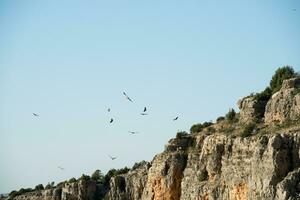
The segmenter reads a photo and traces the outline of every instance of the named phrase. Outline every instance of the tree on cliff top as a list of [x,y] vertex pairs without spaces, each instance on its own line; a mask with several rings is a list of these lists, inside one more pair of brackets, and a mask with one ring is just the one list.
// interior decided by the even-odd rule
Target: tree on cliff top
[[35,190],[43,190],[44,188],[45,187],[41,184],[40,184],[36,186],[35,185]]
[[91,176],[91,178],[92,180],[102,182],[104,179],[104,177],[101,171],[100,170],[96,170]]
[[285,67],[278,68],[275,72],[275,73],[272,78],[270,82],[270,88],[273,94],[279,90],[280,90],[281,87],[284,80],[292,78],[296,76],[297,75],[294,70],[291,66],[283,66]]

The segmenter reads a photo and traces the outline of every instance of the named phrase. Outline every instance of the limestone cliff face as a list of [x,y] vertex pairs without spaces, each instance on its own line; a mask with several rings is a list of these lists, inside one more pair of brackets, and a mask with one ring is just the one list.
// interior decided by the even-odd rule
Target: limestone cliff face
[[[17,196],[13,198],[12,199],[17,200],[92,200],[96,199],[96,193],[97,195],[96,187],[96,183],[92,181],[88,181],[80,180],[80,181],[72,183],[68,183],[64,184],[64,186],[51,189],[32,192],[27,193],[20,195]],[[9,196],[8,200],[9,199],[11,199]]]
[[300,86],[300,78],[292,78],[294,79],[285,80],[283,83],[282,87],[278,92],[274,94],[267,104],[265,114],[265,122],[268,123],[277,122],[281,123],[289,119],[293,120],[299,117],[300,113],[300,92],[299,94]]
[[[110,180],[110,191],[105,199],[112,200],[225,200],[267,199],[284,200],[300,199],[300,132],[296,132],[290,133],[286,133],[270,134],[246,138],[232,137],[222,134],[194,134],[186,135],[176,139],[172,139],[166,147],[164,152],[156,156],[151,163],[147,163],[144,165],[123,175],[116,176]],[[67,184],[60,189],[45,190],[38,192],[29,193],[15,197],[14,200],[97,200],[95,183],[91,181],[79,181],[79,182]]]
[[[285,134],[267,135],[259,137],[245,138],[234,138],[223,135],[191,135],[184,137],[192,141],[186,149],[182,149],[178,148],[169,150],[167,145],[166,151],[158,155],[153,159],[152,164],[148,171],[144,171],[139,177],[141,181],[135,180],[138,185],[132,185],[131,174],[140,172],[136,171],[132,171],[128,174],[117,177],[113,180],[123,177],[123,185],[131,184],[133,187],[124,187],[123,190],[114,190],[120,186],[113,184],[110,194],[110,199],[135,200],[139,199],[148,200],[176,200],[219,199],[226,200],[267,199],[295,199],[300,198],[300,177],[299,158],[300,132],[291,134]],[[135,188],[139,188],[137,196],[133,196]]]

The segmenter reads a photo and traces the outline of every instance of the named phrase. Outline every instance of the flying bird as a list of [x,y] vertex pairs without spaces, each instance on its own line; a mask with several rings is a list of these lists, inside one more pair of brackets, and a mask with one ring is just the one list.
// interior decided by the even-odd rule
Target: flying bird
[[109,112],[112,110],[109,108],[106,110]]
[[147,108],[145,106],[143,112],[146,112],[147,110]]
[[133,134],[138,134],[138,132],[134,131],[129,131],[130,134],[135,135]]
[[109,123],[113,123],[114,119],[113,121],[113,118],[111,118]]
[[65,169],[59,166],[57,167],[61,170],[63,170]]
[[123,95],[131,102],[133,102],[131,98],[124,92],[123,91]]
[[117,157],[113,157],[109,155],[108,155],[111,160],[113,160],[117,159]]
[[141,115],[148,115],[148,113],[141,113]]
[[178,120],[178,115],[177,117],[172,120],[174,121]]
[[36,117],[39,117],[39,115],[35,113],[31,113]]
[[296,9],[292,9],[292,11],[296,11]]

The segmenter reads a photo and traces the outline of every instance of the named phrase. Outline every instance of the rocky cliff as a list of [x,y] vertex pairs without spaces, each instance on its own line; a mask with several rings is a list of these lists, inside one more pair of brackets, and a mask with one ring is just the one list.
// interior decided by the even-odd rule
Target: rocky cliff
[[[293,78],[283,82],[282,88],[267,101],[259,102],[253,95],[239,101],[240,112],[237,121],[222,120],[202,130],[198,133],[188,134],[183,133],[179,134],[166,145],[164,152],[155,156],[151,162],[139,166],[126,173],[114,176],[110,179],[109,186],[104,199],[113,200],[248,200],[266,200],[291,200],[300,199],[300,95],[300,78]],[[92,200],[101,199],[97,195],[97,184],[92,181],[77,181],[79,182],[64,185],[48,190],[23,194],[9,199],[22,200]],[[248,124],[257,121],[257,117],[261,118],[259,122],[249,128]]]
[[[131,172],[127,174],[118,176],[112,179],[111,189],[109,193],[110,199],[137,200],[141,199],[150,200],[157,200],[168,199],[173,200],[180,199],[184,200],[201,199],[230,199],[234,200],[255,199],[297,199],[300,193],[300,178],[299,157],[300,131],[290,133],[281,133],[262,135],[255,137],[244,138],[238,137],[229,137],[223,134],[203,135],[190,135],[175,140],[179,141],[188,139],[194,141],[185,149],[168,149],[172,142],[167,146],[166,151],[156,156],[151,163],[151,166],[147,172],[140,169]],[[137,173],[139,178],[131,178],[133,173]],[[122,184],[117,184],[117,179],[123,179]],[[128,183],[131,187],[126,187]]]

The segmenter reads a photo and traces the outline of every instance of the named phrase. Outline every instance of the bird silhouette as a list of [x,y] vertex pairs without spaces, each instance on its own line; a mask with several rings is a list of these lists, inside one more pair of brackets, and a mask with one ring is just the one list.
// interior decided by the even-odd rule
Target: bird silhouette
[[148,115],[148,113],[141,113],[141,115]]
[[127,92],[123,92],[123,95],[131,102],[133,102],[131,98],[125,93]]
[[138,134],[138,132],[134,131],[129,131],[130,134],[135,135],[133,134]]
[[35,113],[31,113],[36,117],[39,117],[39,115]]
[[113,160],[117,159],[117,157],[113,157],[109,155],[108,155],[111,160]]
[[292,11],[296,11],[296,9],[292,9]]
[[179,117],[177,115],[177,117],[172,120],[174,121],[178,120]]
[[109,112],[112,110],[109,108],[106,110]]
[[143,112],[146,112],[147,110],[147,108],[145,106]]
[[113,123],[114,119],[112,118],[111,118],[109,123]]

